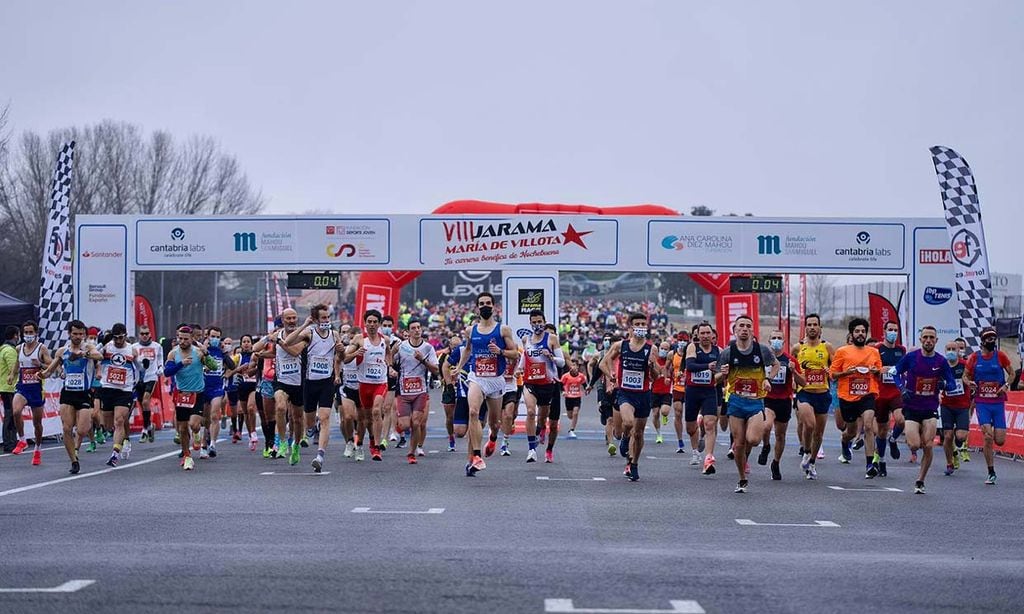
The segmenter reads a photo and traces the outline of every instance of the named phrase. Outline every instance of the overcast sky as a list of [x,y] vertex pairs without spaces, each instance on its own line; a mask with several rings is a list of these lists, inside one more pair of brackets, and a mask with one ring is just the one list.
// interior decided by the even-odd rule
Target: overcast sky
[[12,128],[42,131],[112,118],[180,135],[210,134],[235,155],[269,200],[269,214],[308,211],[423,213],[454,199],[605,204],[661,203],[682,210],[701,203],[719,211],[768,216],[937,216],[943,212],[928,146],[950,145],[970,161],[978,181],[993,270],[1020,273],[1021,145],[1024,128],[1024,1],[741,2],[634,1],[388,2],[175,1],[73,2],[5,0],[0,7],[0,102],[10,101]]

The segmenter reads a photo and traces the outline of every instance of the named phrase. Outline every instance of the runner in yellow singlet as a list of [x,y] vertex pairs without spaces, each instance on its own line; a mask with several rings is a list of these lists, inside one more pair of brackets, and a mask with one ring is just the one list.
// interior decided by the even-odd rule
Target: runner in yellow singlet
[[801,465],[807,480],[817,478],[815,463],[822,439],[832,398],[829,387],[830,379],[829,370],[834,350],[830,344],[821,340],[821,327],[819,314],[808,314],[805,318],[805,341],[793,347],[793,353],[804,375],[805,384],[797,394],[799,428],[798,432],[804,452]]

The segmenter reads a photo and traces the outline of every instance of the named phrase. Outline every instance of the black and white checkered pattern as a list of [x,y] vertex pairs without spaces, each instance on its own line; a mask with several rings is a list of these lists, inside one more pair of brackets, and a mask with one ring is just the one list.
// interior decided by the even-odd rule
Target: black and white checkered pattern
[[69,201],[75,141],[63,144],[59,153],[51,187],[51,205],[43,257],[39,309],[40,341],[53,350],[66,342],[68,337],[67,326],[73,314],[70,246],[68,241],[70,212]]
[[[935,146],[930,149],[940,186],[946,219],[951,241],[958,230],[965,226],[976,224],[981,227],[980,206],[973,174],[966,160],[955,151],[944,146]],[[982,329],[993,324],[994,315],[990,276],[988,271],[986,247],[982,244],[980,248],[985,274],[973,278],[956,281],[961,332],[971,349],[980,347],[980,333]]]

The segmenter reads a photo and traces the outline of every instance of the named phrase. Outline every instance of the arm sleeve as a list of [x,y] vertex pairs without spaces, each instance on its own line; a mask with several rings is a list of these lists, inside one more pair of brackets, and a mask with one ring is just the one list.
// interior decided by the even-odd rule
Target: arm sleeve
[[709,368],[710,363],[702,362],[698,362],[696,358],[685,358],[685,370],[693,372],[703,371]]
[[908,353],[903,355],[894,367],[894,382],[901,390],[905,390],[909,378],[906,375],[910,368],[910,360],[911,354]]
[[561,347],[557,347],[554,353],[554,362],[556,366],[560,368],[565,366],[564,352]]
[[173,361],[168,360],[165,364],[164,369],[164,375],[167,377],[172,377],[182,368],[183,364]]

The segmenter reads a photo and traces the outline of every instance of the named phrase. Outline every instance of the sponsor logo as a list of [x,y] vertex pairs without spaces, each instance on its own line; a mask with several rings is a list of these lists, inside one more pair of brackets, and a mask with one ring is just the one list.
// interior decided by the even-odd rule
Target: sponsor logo
[[982,255],[980,240],[975,234],[966,228],[962,228],[954,234],[950,244],[952,257],[961,265],[968,268],[973,266]]
[[724,253],[733,251],[733,239],[731,235],[715,234],[686,234],[682,235],[667,235],[661,241],[661,248],[668,250],[681,251],[685,249],[695,249],[712,253]]
[[376,229],[372,225],[366,224],[353,223],[346,225],[325,225],[325,235],[338,237],[361,236],[374,236],[378,234]]
[[870,247],[866,246],[871,242],[871,235],[866,231],[861,231],[855,235],[855,241],[858,247],[835,248],[834,253],[838,256],[846,256],[852,262],[866,262],[877,261],[879,258],[890,257],[894,254],[891,249],[883,247]]
[[533,332],[531,328],[521,328],[516,330],[517,338],[521,339],[527,336],[532,336]]
[[175,227],[175,228],[171,230],[170,236],[172,240],[179,241],[183,241],[185,238],[185,230],[179,227]]
[[765,255],[778,255],[782,253],[781,242],[781,237],[777,235],[760,235],[757,237],[758,247],[758,254]]
[[51,266],[56,266],[63,258],[65,251],[64,241],[62,240],[58,229],[54,227],[49,239],[49,248],[47,251],[47,260]]
[[521,315],[528,315],[532,310],[544,310],[544,289],[518,289],[518,313]]
[[871,239],[871,234],[865,231],[860,231],[856,236],[856,242],[861,245],[865,245],[870,243]]
[[233,234],[234,246],[234,252],[248,252],[257,250],[256,239],[256,233],[252,232],[239,232]]
[[927,286],[924,291],[923,300],[930,305],[942,305],[949,301],[953,295],[953,290],[950,288]]
[[446,248],[446,254],[456,254],[520,248],[543,247],[574,244],[584,249],[589,249],[584,238],[594,231],[578,231],[571,222],[561,231],[553,218],[523,222],[504,222],[494,223],[471,221],[443,222],[444,238],[449,244]]
[[86,251],[82,253],[82,258],[119,258],[123,256],[123,252],[115,251]]
[[950,251],[945,249],[920,249],[918,252],[918,260],[919,264],[952,264],[952,255]]
[[331,243],[326,246],[326,252],[329,257],[334,258],[342,258],[340,257],[348,258],[354,256],[357,250],[355,245],[346,243],[344,244],[337,244]]

